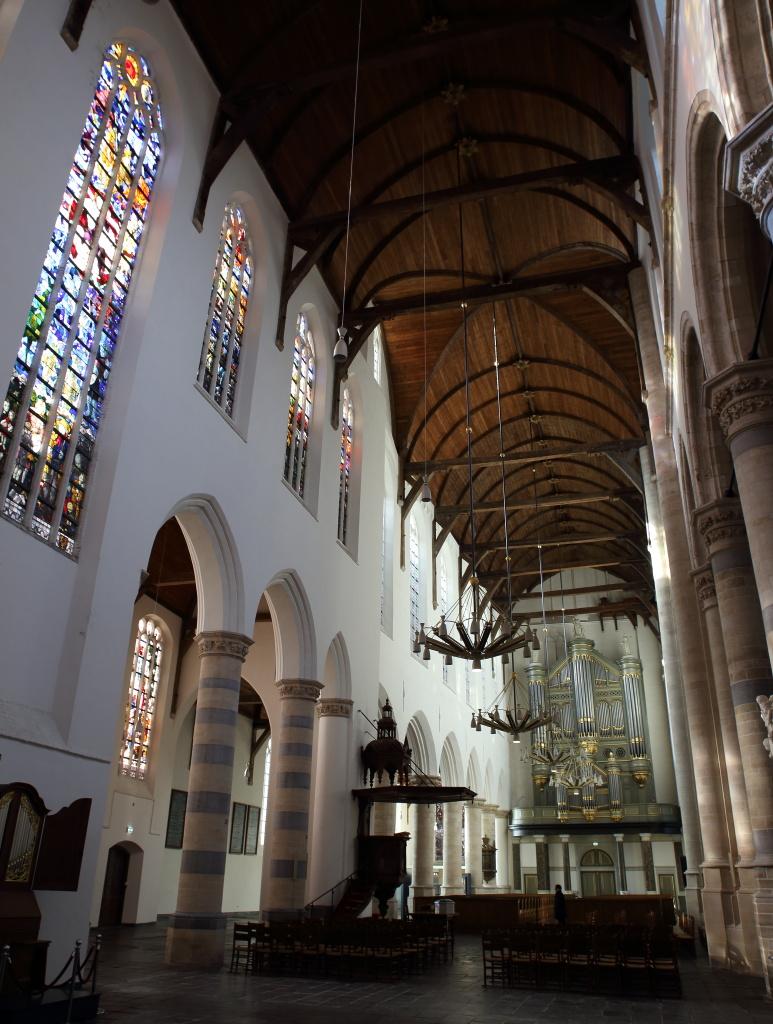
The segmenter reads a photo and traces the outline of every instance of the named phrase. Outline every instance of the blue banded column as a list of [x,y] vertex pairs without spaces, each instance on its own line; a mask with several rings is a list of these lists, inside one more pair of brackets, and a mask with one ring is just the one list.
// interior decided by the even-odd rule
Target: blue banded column
[[308,850],[310,801],[315,705],[323,686],[318,682],[307,678],[277,681],[280,698],[279,724],[272,736],[271,778],[269,782],[268,815],[265,840],[261,908],[261,915],[264,920],[296,918],[305,904]]
[[571,675],[573,685],[577,718],[577,732],[579,744],[583,750],[592,755],[597,749],[594,691],[594,673],[591,655],[594,647],[593,641],[583,636],[574,636],[569,644]]
[[645,785],[650,775],[650,765],[648,760],[645,733],[644,693],[643,686],[642,664],[639,658],[627,653],[620,659],[624,703],[626,711],[631,757],[631,776],[640,788]]
[[166,963],[211,968],[223,965],[225,917],[222,913],[222,898],[227,851],[238,705],[242,664],[252,640],[247,637],[229,632],[208,632],[197,635],[200,669],[178,891],[177,906],[166,935]]

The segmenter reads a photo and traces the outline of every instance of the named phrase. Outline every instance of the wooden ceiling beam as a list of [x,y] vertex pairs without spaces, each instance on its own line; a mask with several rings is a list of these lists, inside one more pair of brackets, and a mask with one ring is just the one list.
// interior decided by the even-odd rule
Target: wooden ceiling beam
[[[613,453],[639,450],[645,442],[643,438],[625,438],[619,440],[594,444],[569,445],[521,454],[489,455],[472,456],[472,464],[474,468],[484,467],[524,465],[543,462],[563,457],[588,456],[599,456]],[[467,467],[468,461],[465,455],[453,458],[408,462],[405,467],[406,473],[422,474],[426,472],[428,476],[438,472]]]
[[[565,571],[591,569],[606,569],[624,567],[639,567],[649,565],[648,561],[641,559],[612,559],[603,561],[589,561],[571,562],[553,566],[542,566],[542,577]],[[507,579],[508,573],[503,570],[487,572],[479,572],[477,577],[482,585],[491,584],[503,578]],[[514,578],[526,577],[540,574],[540,567],[536,565],[532,568],[511,571],[509,577]]]
[[369,323],[374,325],[401,316],[421,312],[426,307],[427,313],[458,308],[463,300],[470,307],[501,301],[505,299],[567,293],[591,289],[604,283],[624,283],[631,270],[638,266],[638,262],[620,262],[616,262],[587,269],[569,270],[550,274],[521,277],[499,284],[472,285],[464,289],[456,288],[426,294],[426,301],[422,293],[384,301],[373,306],[351,309],[345,316],[345,324],[349,326]]
[[[556,597],[560,598],[570,596],[577,596],[599,594],[618,591],[627,592],[640,590],[642,584],[638,581],[632,582],[616,580],[612,580],[603,584],[590,585],[575,587],[568,587],[561,590],[544,590],[544,596],[546,600]],[[539,581],[536,581],[532,586],[521,592],[520,600],[540,599],[540,593],[533,593],[532,588],[539,587]]]
[[[511,541],[507,544],[503,541],[476,543],[475,547],[478,554],[510,550],[533,549],[544,549],[556,547],[576,546],[638,539],[641,535],[641,531],[629,531],[622,533],[611,533],[592,535],[565,535],[561,537],[552,537],[539,541]],[[472,544],[466,543],[459,546],[463,555],[472,554]]]
[[[567,507],[574,505],[602,502],[613,502],[638,496],[638,492],[633,488],[618,488],[607,491],[577,492],[538,498],[539,509]],[[435,508],[436,518],[448,516],[469,515],[469,506],[465,504],[459,505],[440,505]],[[506,500],[507,511],[530,510],[534,509],[534,498],[524,500]],[[501,501],[477,502],[474,509],[475,514],[501,510],[503,506]]]
[[[525,611],[519,608],[517,614],[519,619],[528,621],[539,620],[545,619],[549,621],[560,620],[568,615],[571,616],[597,614],[608,616],[632,614],[637,613],[644,618],[648,618],[652,615],[653,609],[645,597],[637,594],[630,598],[613,602],[602,602],[592,605],[562,609],[542,610]],[[518,606],[521,601],[515,600],[514,606]],[[642,609],[647,610],[645,614]]]
[[502,177],[476,180],[436,191],[353,207],[350,213],[345,209],[328,214],[296,220],[289,225],[290,236],[298,240],[316,237],[321,230],[334,226],[346,225],[348,216],[350,225],[387,217],[400,216],[423,209],[429,211],[462,202],[479,202],[487,198],[523,191],[532,191],[544,186],[579,185],[590,182],[612,185],[624,183],[630,184],[639,178],[638,161],[631,155],[622,155],[567,163]]
[[[489,13],[482,17],[454,22],[436,23],[436,30],[430,30],[428,25],[391,42],[382,42],[359,56],[359,70],[361,74],[372,69],[381,69],[424,61],[484,42],[488,39],[499,39],[504,34],[530,26],[558,27],[566,16],[576,15],[576,0],[559,0],[538,11],[524,11],[512,10],[498,17]],[[300,94],[353,77],[357,69],[356,60],[350,59],[333,64],[317,66],[303,74],[289,61],[286,76],[262,81],[254,74],[241,74],[238,88],[226,94],[229,103],[254,102],[268,95],[281,97]],[[253,71],[263,66],[261,62],[253,66]]]

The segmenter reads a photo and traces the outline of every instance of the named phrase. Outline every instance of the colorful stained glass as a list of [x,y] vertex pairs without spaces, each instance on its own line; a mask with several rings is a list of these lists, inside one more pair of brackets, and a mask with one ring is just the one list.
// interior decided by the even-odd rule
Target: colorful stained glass
[[149,746],[159,687],[163,645],[160,629],[152,619],[141,618],[139,622],[135,641],[119,760],[119,774],[140,780],[144,779],[147,771]]
[[344,388],[342,401],[341,422],[341,442],[339,472],[338,538],[341,543],[346,545],[347,539],[351,473],[353,430],[353,405],[348,388]]
[[40,274],[0,418],[0,478],[5,492],[2,513],[68,554],[74,554],[92,454],[112,364],[112,356],[136,259],[144,220],[161,157],[161,119],[143,58],[123,43],[113,43],[106,53]]
[[291,378],[284,474],[285,480],[301,498],[304,493],[310,424],[312,415],[315,362],[313,339],[306,316],[300,313],[297,322]]
[[239,206],[230,203],[226,208],[221,230],[208,316],[198,374],[198,382],[211,398],[228,416],[232,416],[235,400],[242,344],[253,271],[251,248],[245,215]]

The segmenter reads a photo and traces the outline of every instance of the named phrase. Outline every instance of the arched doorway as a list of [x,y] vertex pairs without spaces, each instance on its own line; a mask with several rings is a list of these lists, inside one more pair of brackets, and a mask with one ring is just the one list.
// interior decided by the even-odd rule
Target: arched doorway
[[594,848],[583,854],[580,862],[581,890],[583,897],[590,897],[616,895],[616,886],[614,864],[610,855],[601,849]]
[[138,899],[143,855],[143,850],[134,843],[115,843],[108,851],[98,921],[99,926],[113,926],[122,924],[127,915],[132,922],[136,919],[136,907]]

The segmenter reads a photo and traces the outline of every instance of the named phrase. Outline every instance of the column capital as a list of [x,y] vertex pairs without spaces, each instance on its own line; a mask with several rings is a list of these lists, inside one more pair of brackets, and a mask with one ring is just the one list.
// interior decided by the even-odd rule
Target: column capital
[[499,819],[506,819],[509,823],[511,813],[508,809],[502,808],[498,808],[495,812],[495,817]]
[[749,204],[758,218],[764,234],[773,242],[773,103],[756,115],[727,145],[725,153],[724,178],[725,188]]
[[471,802],[471,806],[477,809],[482,810],[486,803],[485,799],[481,797],[475,797]]
[[345,698],[334,698],[320,698],[316,707],[316,713],[318,717],[332,717],[351,718],[353,709],[353,701]]
[[495,814],[498,810],[498,805],[491,803],[486,802],[483,806],[483,812],[486,814],[491,815]]
[[571,838],[569,834],[560,834],[559,838],[560,838],[562,843],[568,844]]
[[717,602],[714,576],[711,566],[708,564],[698,568],[691,572],[691,576],[694,582],[697,594],[701,607],[704,612],[710,608],[715,607]]
[[640,840],[643,842],[652,842],[652,833],[640,833]]
[[624,842],[624,834],[620,833],[615,833],[617,834],[613,834],[613,837],[617,843],[621,843]]
[[276,685],[279,692],[280,699],[303,699],[313,701],[317,700],[324,685],[317,681],[309,679],[284,679],[282,680],[277,680]]
[[[768,358],[733,364],[704,384],[704,403],[718,418],[723,432],[735,456],[748,448],[773,444],[773,359]],[[748,431],[755,431],[740,444],[740,451],[737,450],[739,436]]]
[[723,497],[694,510],[693,520],[707,547],[710,556],[712,557],[720,551],[738,547],[745,549],[748,544],[745,522],[739,498]]
[[224,655],[238,658],[243,661],[249,648],[253,642],[251,638],[241,634],[225,631],[210,631],[197,634],[196,639],[200,656],[211,655]]

